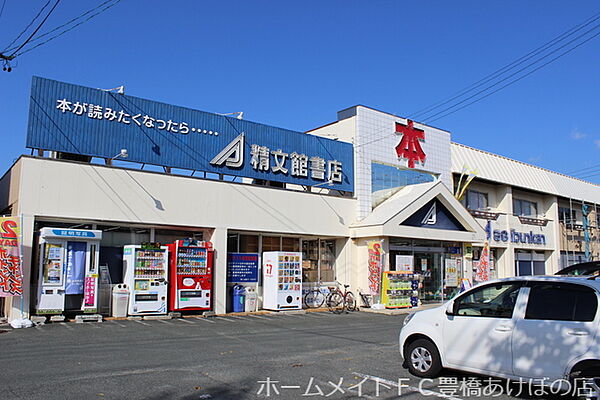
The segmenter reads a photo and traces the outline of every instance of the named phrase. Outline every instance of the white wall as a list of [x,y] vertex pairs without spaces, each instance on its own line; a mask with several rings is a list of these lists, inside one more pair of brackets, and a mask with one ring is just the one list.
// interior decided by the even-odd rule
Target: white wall
[[[216,249],[215,290],[216,312],[225,312],[225,294],[227,235],[227,229],[269,232],[284,234],[348,237],[349,231],[347,227],[354,218],[355,200],[350,198],[333,197],[316,194],[202,179],[48,159],[42,159],[23,156],[12,169],[12,173],[21,172],[18,209],[14,212],[23,214],[26,222],[24,228],[24,252],[25,288],[29,290],[29,273],[31,265],[31,245],[33,238],[33,221],[35,217],[76,219],[88,221],[110,221],[120,223],[141,223],[151,225],[209,228]],[[25,310],[29,309],[29,293],[25,297]],[[11,317],[15,318],[17,304],[11,310]]]

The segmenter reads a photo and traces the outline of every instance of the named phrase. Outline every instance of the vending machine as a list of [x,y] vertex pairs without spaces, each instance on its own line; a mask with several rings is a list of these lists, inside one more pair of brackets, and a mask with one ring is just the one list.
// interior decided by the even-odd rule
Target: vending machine
[[155,243],[145,243],[141,245],[128,245],[124,247],[123,256],[124,282],[130,287],[130,296],[129,300],[128,313],[132,315],[166,314],[167,310],[167,286],[168,248]]
[[170,255],[169,282],[169,311],[183,311],[210,310],[212,306],[212,291],[213,251],[211,242],[200,241],[192,239],[184,239],[167,245]]
[[302,308],[302,253],[296,252],[263,252],[263,308],[270,310],[293,310]]
[[383,276],[382,301],[386,308],[406,308],[417,307],[419,303],[420,274],[407,273],[404,271],[384,271]]
[[35,311],[39,314],[61,314],[66,311],[72,312],[97,313],[99,248],[103,232],[96,230],[69,229],[46,227],[39,230],[39,258],[38,293]]

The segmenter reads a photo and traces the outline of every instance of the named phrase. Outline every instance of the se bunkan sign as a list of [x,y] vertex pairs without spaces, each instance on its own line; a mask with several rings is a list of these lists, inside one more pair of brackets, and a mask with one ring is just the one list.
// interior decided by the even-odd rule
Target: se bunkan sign
[[125,95],[34,77],[32,83],[27,143],[28,148],[57,151],[111,159],[125,147],[128,151],[128,160],[135,162],[311,186],[331,181],[331,189],[353,191],[353,145],[308,134]]

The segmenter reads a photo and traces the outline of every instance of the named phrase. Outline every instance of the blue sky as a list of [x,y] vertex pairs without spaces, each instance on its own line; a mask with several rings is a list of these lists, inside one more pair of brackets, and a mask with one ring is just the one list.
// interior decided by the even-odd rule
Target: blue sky
[[[243,111],[245,119],[301,131],[335,121],[337,111],[359,103],[404,117],[451,95],[578,24],[600,11],[598,1],[295,1],[185,1],[126,0],[69,33],[20,57],[11,73],[0,72],[0,130],[4,143],[0,168],[4,172],[19,155],[30,151],[25,146],[31,76],[36,75],[91,87],[110,88],[124,84],[127,94],[207,111],[221,113]],[[600,36],[521,81],[476,104],[432,124],[451,132],[454,141],[565,173],[600,163],[600,73]],[[0,50],[22,30],[47,0],[7,0],[0,21]],[[63,0],[41,30],[40,34],[75,17],[101,2],[85,0]],[[600,184],[600,168],[590,180]]]

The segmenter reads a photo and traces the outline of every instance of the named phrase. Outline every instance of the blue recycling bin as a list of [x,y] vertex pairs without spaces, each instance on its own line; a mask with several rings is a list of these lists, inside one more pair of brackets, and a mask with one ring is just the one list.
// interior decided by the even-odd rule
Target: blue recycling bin
[[240,285],[235,285],[232,289],[232,296],[233,312],[245,312],[245,290],[244,286]]

